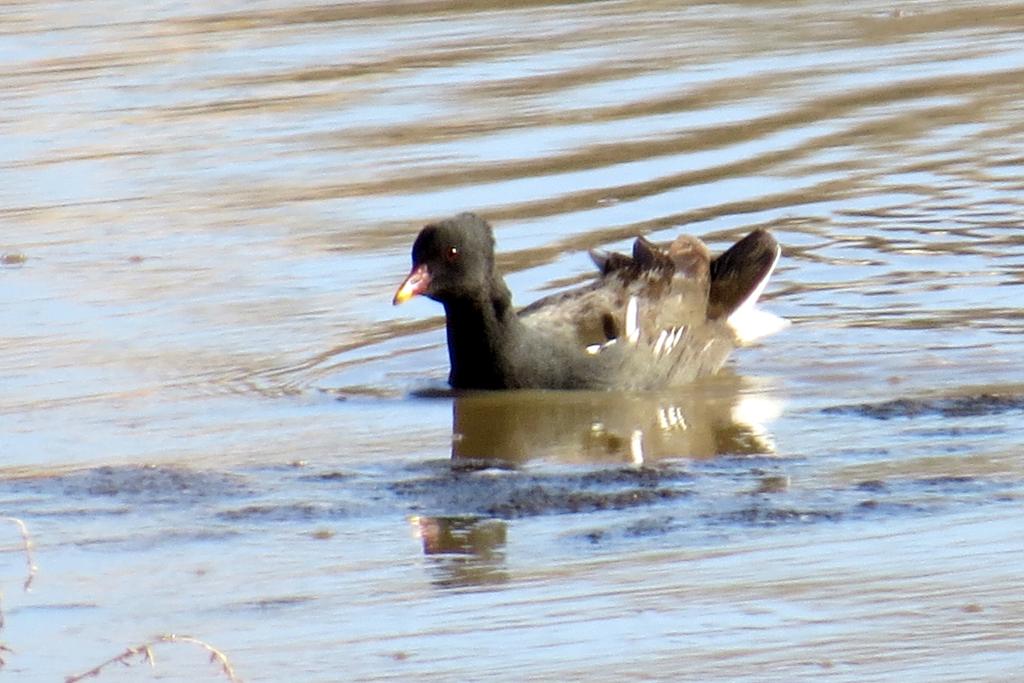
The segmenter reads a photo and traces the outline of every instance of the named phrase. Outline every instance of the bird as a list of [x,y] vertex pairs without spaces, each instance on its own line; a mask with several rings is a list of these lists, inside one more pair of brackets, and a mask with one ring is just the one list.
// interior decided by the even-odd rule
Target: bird
[[631,255],[593,250],[589,252],[598,270],[594,281],[541,299],[517,310],[505,281],[495,265],[495,238],[489,222],[469,211],[422,227],[412,246],[412,268],[392,299],[395,306],[421,294],[444,305],[452,389],[460,390],[552,389],[557,390],[655,390],[681,386],[719,371],[735,348],[785,328],[787,321],[755,307],[779,259],[782,250],[767,229],[755,229],[715,258],[700,238],[683,234],[666,246],[659,246],[640,236],[634,242]]

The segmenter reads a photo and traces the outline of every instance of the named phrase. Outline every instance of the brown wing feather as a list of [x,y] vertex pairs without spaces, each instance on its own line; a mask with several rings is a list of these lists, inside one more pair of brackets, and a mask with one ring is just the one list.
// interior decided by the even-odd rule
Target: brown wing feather
[[602,276],[590,285],[540,300],[521,310],[520,317],[531,326],[542,326],[552,334],[569,339],[582,348],[603,344],[624,335],[631,327],[627,317],[631,298],[636,309],[634,322],[640,326],[639,337],[653,343],[662,329],[680,328],[703,322],[706,318],[709,259],[707,249],[699,239],[682,236],[667,248],[656,245],[641,236],[633,243],[632,256],[618,253],[590,252]]

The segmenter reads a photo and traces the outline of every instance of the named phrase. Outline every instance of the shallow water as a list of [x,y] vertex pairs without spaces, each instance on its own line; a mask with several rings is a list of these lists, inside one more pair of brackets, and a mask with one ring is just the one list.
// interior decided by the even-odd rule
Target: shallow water
[[[38,572],[27,593],[18,526],[10,524],[0,561],[6,670],[31,680],[62,679],[161,633],[193,634],[226,652],[242,680],[653,680],[1010,681],[1024,676],[1024,511],[1024,380],[1019,317],[1024,268],[1024,3],[558,3],[422,2],[307,5],[276,0],[185,8],[180,3],[22,2],[0,8],[0,167],[0,453],[0,511],[29,525]],[[764,305],[795,322],[789,330],[736,354],[722,375],[680,392],[638,395],[542,393],[453,397],[443,391],[447,362],[439,309],[428,300],[389,306],[419,225],[467,209],[494,222],[503,266],[520,304],[588,274],[588,247],[625,248],[637,233],[665,241],[684,229],[720,249],[756,226],[771,228],[785,250]],[[218,680],[218,670],[197,647],[157,645],[155,669],[107,667],[100,680]]]

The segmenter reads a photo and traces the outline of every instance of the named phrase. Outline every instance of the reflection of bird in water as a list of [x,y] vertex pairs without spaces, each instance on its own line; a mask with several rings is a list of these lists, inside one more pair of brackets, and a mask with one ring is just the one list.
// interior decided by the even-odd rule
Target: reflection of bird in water
[[570,462],[612,462],[649,463],[668,458],[707,458],[722,454],[773,454],[774,441],[763,424],[778,416],[781,405],[766,393],[751,392],[750,381],[727,373],[692,384],[685,393],[555,392],[545,391],[477,392],[456,396],[453,403],[453,458],[497,459],[518,462],[540,457]]
[[436,559],[436,568],[439,572],[438,585],[442,587],[503,584],[508,578],[504,565],[504,550],[506,543],[507,525],[504,521],[470,516],[414,516],[409,519],[415,534],[421,539],[424,555]]
[[558,389],[654,389],[679,385],[717,372],[735,347],[780,329],[786,322],[754,307],[776,264],[781,249],[767,231],[755,230],[715,259],[699,239],[682,235],[665,249],[638,237],[631,255],[594,253],[601,276],[593,283],[537,301],[517,312],[512,306],[511,295],[494,264],[494,239],[489,224],[474,214],[465,213],[422,229],[412,249],[413,268],[393,299],[397,305],[420,293],[440,302],[445,306],[451,372],[448,380],[453,387],[483,389],[537,388]]

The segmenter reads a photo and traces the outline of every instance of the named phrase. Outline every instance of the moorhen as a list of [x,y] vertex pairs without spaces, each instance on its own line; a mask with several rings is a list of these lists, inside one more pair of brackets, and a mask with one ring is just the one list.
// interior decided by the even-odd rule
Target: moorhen
[[544,298],[516,311],[506,284],[494,264],[494,237],[489,223],[469,212],[423,227],[412,248],[412,270],[393,297],[396,305],[420,294],[444,304],[450,365],[449,383],[456,389],[655,389],[683,384],[718,371],[734,348],[783,328],[788,322],[754,307],[780,256],[780,248],[769,232],[758,228],[714,259],[701,239],[684,235],[662,248],[639,236],[630,255],[591,251],[600,276],[592,283]]

